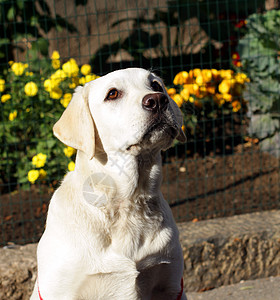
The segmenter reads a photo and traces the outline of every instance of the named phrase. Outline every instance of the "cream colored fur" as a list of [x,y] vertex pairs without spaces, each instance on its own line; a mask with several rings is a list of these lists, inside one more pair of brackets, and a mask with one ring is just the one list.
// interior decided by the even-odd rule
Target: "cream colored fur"
[[[170,128],[176,131],[177,138],[184,142],[184,135],[181,130],[182,120],[181,114],[176,104],[168,96],[161,80],[153,74],[143,69],[131,68],[110,73],[77,89],[69,105],[58,122],[54,125],[54,134],[64,143],[78,149],[75,170],[66,175],[61,185],[53,195],[49,207],[45,231],[38,245],[38,277],[31,300],[39,300],[38,285],[43,300],[176,300],[181,288],[180,284],[183,273],[183,259],[177,229],[170,209],[160,192],[161,176],[161,158],[160,151],[169,147],[175,137],[170,134]],[[169,102],[167,109],[156,116],[142,107],[142,100],[145,95],[155,93],[150,85],[156,80],[163,88]],[[107,101],[106,96],[111,88],[119,90],[119,98]],[[186,299],[183,293],[182,300]]]

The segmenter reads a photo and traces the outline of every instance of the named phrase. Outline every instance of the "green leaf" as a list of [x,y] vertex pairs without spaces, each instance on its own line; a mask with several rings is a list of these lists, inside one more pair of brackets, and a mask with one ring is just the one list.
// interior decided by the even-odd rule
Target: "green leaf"
[[49,44],[48,40],[47,40],[43,38],[39,38],[37,41],[33,42],[32,43],[32,49],[30,51],[32,55],[32,56],[36,57],[39,51],[42,55],[47,56],[48,54],[48,48]]
[[251,121],[248,129],[249,135],[258,137],[260,139],[264,139],[268,137],[273,135],[278,128],[279,130],[279,120],[273,119],[270,114],[267,114],[263,115],[254,115],[251,117]]
[[24,0],[17,0],[16,2],[19,9],[22,10],[24,9]]
[[14,6],[10,7],[7,14],[7,18],[9,21],[13,21],[15,18],[16,14],[16,10]]

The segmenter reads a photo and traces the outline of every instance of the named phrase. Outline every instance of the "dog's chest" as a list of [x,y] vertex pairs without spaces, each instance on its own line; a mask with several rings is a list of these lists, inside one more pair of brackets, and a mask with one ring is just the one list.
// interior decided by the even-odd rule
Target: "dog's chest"
[[148,266],[156,265],[162,262],[166,262],[168,259],[168,251],[173,235],[172,229],[169,227],[163,227],[159,220],[148,220],[144,218],[136,220],[133,216],[129,216],[124,222],[124,226],[118,226],[112,233],[112,248],[118,253],[130,259],[138,264]]

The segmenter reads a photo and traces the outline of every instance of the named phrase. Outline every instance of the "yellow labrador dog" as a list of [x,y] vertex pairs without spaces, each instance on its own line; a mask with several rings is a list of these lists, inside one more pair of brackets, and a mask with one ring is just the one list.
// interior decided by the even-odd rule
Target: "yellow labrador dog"
[[148,71],[138,68],[132,68],[112,72],[81,87],[77,88],[70,103],[54,127],[54,135],[65,144],[78,149],[75,170],[66,175],[61,185],[53,195],[49,207],[45,231],[38,245],[38,276],[31,300],[46,300],[173,300],[186,299],[183,289],[183,259],[177,229],[170,209],[160,191],[162,177],[160,150],[169,148],[175,138],[183,142],[186,138],[181,129],[182,117],[179,109],[175,103],[168,95],[160,78]]

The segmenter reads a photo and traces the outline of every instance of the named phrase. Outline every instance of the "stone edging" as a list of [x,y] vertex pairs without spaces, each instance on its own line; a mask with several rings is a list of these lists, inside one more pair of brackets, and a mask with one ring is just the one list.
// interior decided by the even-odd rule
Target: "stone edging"
[[[178,226],[184,254],[185,265],[184,282],[186,291],[190,292],[234,283],[244,280],[280,275],[280,211],[270,211],[204,221],[193,223],[179,223]],[[0,248],[0,299],[5,300],[28,300],[30,296],[36,277],[36,251],[37,243],[24,246],[17,246],[13,249]]]

